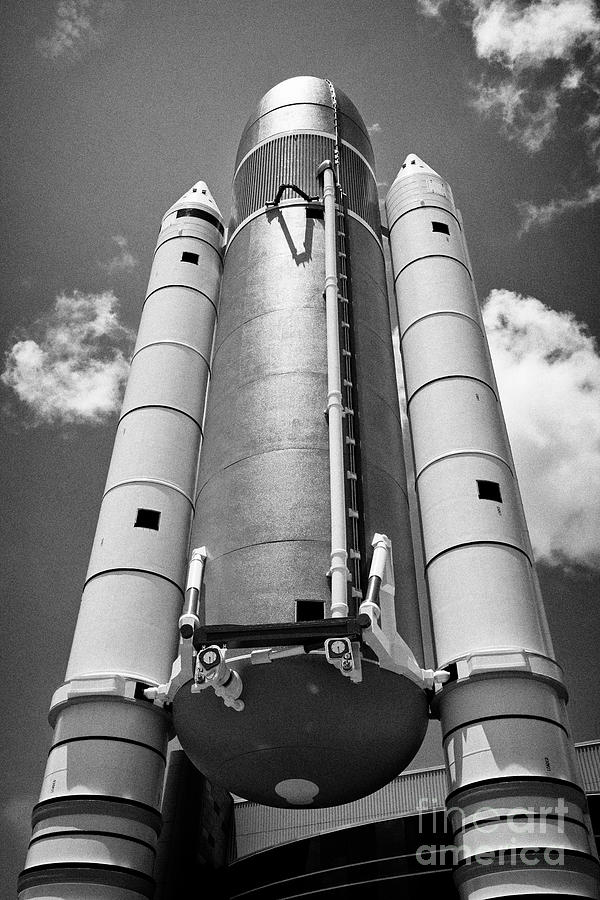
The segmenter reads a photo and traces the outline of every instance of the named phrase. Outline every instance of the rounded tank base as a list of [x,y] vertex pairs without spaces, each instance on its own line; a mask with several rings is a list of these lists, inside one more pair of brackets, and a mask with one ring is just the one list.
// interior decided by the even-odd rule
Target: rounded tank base
[[242,679],[245,708],[241,713],[225,706],[210,688],[191,694],[191,680],[176,693],[173,710],[175,728],[183,749],[195,766],[207,776],[240,797],[273,807],[326,807],[349,802],[376,791],[403,770],[419,749],[427,729],[428,717],[426,693],[408,679],[381,669],[378,664],[362,659],[363,682],[354,684],[326,661],[324,653],[313,653],[252,666],[247,659],[231,663]]

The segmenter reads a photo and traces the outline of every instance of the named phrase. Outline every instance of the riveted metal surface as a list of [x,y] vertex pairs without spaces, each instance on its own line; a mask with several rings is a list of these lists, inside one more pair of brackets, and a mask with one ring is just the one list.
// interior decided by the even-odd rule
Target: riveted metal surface
[[[35,837],[47,834],[52,834],[73,828],[72,816],[66,812],[59,814],[55,813],[49,820],[36,823],[33,830],[33,836]],[[128,837],[137,838],[153,845],[156,839],[156,830],[146,823],[122,819],[120,825],[120,834],[126,839]],[[80,821],[81,830],[102,831],[106,824],[106,818],[99,812],[95,814],[82,814]]]
[[[325,306],[324,224],[313,204],[284,194],[281,208],[262,209],[283,183],[294,183],[312,197],[319,189],[315,171],[324,158],[333,158],[334,114],[332,94],[326,81],[305,81],[292,101],[286,87],[267,98],[243,135],[234,187],[234,232],[226,251],[191,544],[208,548],[202,601],[205,623],[255,624],[294,621],[296,600],[321,600],[329,616],[331,531],[328,430],[324,414],[327,404],[327,356]],[[185,686],[175,694],[175,724],[184,749],[197,766],[238,793],[283,805],[289,802],[274,789],[283,778],[309,779],[318,784],[317,805],[343,802],[387,781],[414,753],[426,728],[424,694],[417,686],[374,666],[356,690],[325,662],[310,655],[252,668],[244,673],[244,714],[234,717],[210,691],[191,697]],[[368,496],[358,512],[361,519],[356,539],[365,571],[371,559],[362,546],[363,524],[369,545],[373,532],[385,530],[394,542],[395,568],[401,592],[399,628],[418,656],[421,651],[393,354],[381,246],[361,220],[349,217],[344,223],[350,304],[355,317],[351,343],[357,446]],[[373,174],[359,154],[341,145],[340,178],[349,206],[379,233],[379,213]],[[389,718],[390,734],[371,748],[372,722]],[[339,137],[352,142],[340,97],[338,112]],[[365,158],[372,159],[367,137],[353,119]]]
[[[100,513],[86,580],[104,571],[119,569],[137,569],[154,572],[179,584],[182,578],[185,561],[187,536],[192,512],[190,502],[181,494],[159,484],[134,484],[120,485],[105,495]],[[161,512],[158,530],[145,527],[135,527],[138,509],[147,509]]]
[[[468,273],[468,253],[454,218],[439,207],[457,215],[448,186],[419,160],[409,156],[385,201],[388,213],[412,434],[415,442],[417,483],[429,587],[436,665],[443,667],[455,662],[457,678],[442,687],[435,701],[446,737],[444,748],[452,793],[448,799],[456,827],[454,838],[459,861],[473,863],[455,868],[455,881],[463,899],[519,894],[595,896],[589,869],[593,845],[592,831],[584,827],[583,796],[576,786],[578,775],[570,740],[559,667],[554,662],[524,518],[481,319]],[[512,815],[525,784],[533,813],[525,834],[514,835],[503,823],[490,829],[464,825],[465,812],[473,816],[473,797],[477,794],[476,816],[502,819]],[[521,854],[507,871],[503,866],[506,848],[531,847],[542,863],[539,848],[550,847],[573,861],[568,872],[562,866],[535,869]],[[573,799],[576,823],[546,826],[547,800],[562,804],[566,795]],[[430,228],[432,222],[446,223],[450,234]],[[442,260],[432,255],[443,250],[444,241],[451,254]]]
[[[155,894],[152,880],[169,723],[163,712],[139,693],[145,685],[166,683],[175,657],[200,434],[221,266],[221,217],[207,189],[199,205],[210,206],[210,221],[183,217],[180,225],[161,229],[123,407],[66,674],[67,683],[54,695],[51,717],[55,730],[54,745],[49,755],[40,801],[35,810],[35,831],[18,888],[21,897],[133,898]],[[198,264],[181,262],[184,252],[192,253]]]
[[[172,239],[162,240],[156,250],[146,295],[149,296],[154,290],[170,285],[188,286],[200,290],[215,301],[218,293],[222,264],[221,255],[211,244],[192,236],[188,236],[187,231],[180,237],[176,231]],[[199,256],[198,264],[182,261],[182,256],[185,251]],[[207,226],[214,233],[215,229]]]
[[[266,113],[290,104],[314,104],[332,107],[331,93],[328,82],[323,78],[312,76],[295,76],[279,83],[269,90],[259,101],[254,111],[249,118],[248,124]],[[340,111],[354,119],[367,136],[367,131],[362,118],[355,105],[343,92],[336,88],[337,103]]]
[[450,313],[440,313],[417,322],[406,332],[401,343],[405,369],[405,381],[409,403],[416,391],[424,385],[437,379],[458,376],[477,379],[493,388],[494,382],[489,363],[489,357],[480,327],[470,319]]
[[[276,137],[258,146],[244,161],[234,179],[234,202],[230,227],[230,233],[251,214],[264,206],[275,197],[281,184],[288,183],[294,184],[311,197],[319,197],[319,186],[317,178],[317,168],[324,159],[333,157],[335,139],[318,134],[289,134]],[[293,199],[299,195],[288,188],[282,195],[282,199]]]
[[296,310],[305,306],[321,310],[323,324],[325,320],[321,266],[323,262],[323,221],[307,217],[305,204],[268,211],[255,219],[240,231],[228,246],[222,291],[223,299],[232,295],[232,300],[220,303],[219,324],[215,340],[215,356],[222,342],[234,329],[256,317],[275,310]]
[[200,426],[203,418],[204,402],[208,377],[208,362],[192,349],[180,345],[158,344],[148,346],[139,352],[133,360],[123,403],[122,416],[134,409],[145,406],[163,406],[177,410],[189,416]]
[[349,218],[347,247],[350,255],[351,299],[358,413],[357,418],[361,455],[363,510],[367,544],[375,533],[384,533],[392,540],[396,581],[398,586],[396,597],[396,616],[399,630],[417,657],[421,659],[422,637],[415,582],[412,540],[408,507],[400,418],[383,258],[374,237],[357,222]]
[[473,721],[490,716],[527,715],[535,711],[535,715],[561,725],[564,729],[568,729],[568,719],[564,703],[550,684],[538,682],[530,678],[516,676],[512,673],[507,673],[507,690],[499,693],[493,679],[485,679],[469,682],[463,686],[464,690],[458,691],[455,686],[448,690],[443,713],[443,733],[447,734],[461,724],[465,701],[469,700],[469,709]]
[[[491,454],[499,457],[511,466],[503,425],[498,413],[498,401],[494,392],[479,380],[449,377],[429,383],[415,394],[410,402],[410,412],[412,425],[416,475],[435,460],[454,453],[468,451]],[[431,409],[436,409],[436,415],[432,416]]]
[[215,307],[217,300],[216,292],[212,301],[203,294],[189,288],[178,286],[169,286],[155,291],[146,301],[136,343],[136,351],[155,341],[169,342],[170,341],[181,342],[192,347],[209,363],[216,315]]
[[[562,729],[551,723],[537,720],[530,712],[521,719],[515,718],[510,721],[510,741],[506,740],[507,719],[490,719],[483,724],[464,727],[453,733],[445,743],[451,790],[485,780],[502,779],[509,770],[512,777],[520,776],[545,778],[548,774],[545,759],[553,760],[552,777],[570,782],[577,781],[579,776],[568,749],[569,739]],[[507,688],[519,686],[507,678]]]
[[[294,184],[310,197],[318,197],[320,192],[316,169],[324,159],[333,157],[335,141],[320,134],[306,134],[279,135],[259,145],[242,163],[234,180],[234,196],[230,234],[249,216],[274,199],[281,184]],[[376,183],[371,171],[360,156],[353,152],[351,148],[343,146],[340,159],[340,178],[347,192],[349,209],[365,220],[376,233],[380,236],[380,222]],[[297,192],[287,188],[282,195],[283,200],[296,198]]]
[[440,311],[456,312],[470,317],[476,322],[480,321],[480,308],[469,272],[461,265],[446,257],[439,256],[417,259],[403,271],[401,276],[396,279],[400,331],[402,335],[417,320]]
[[85,736],[90,738],[103,736],[119,738],[123,736],[123,722],[128,721],[130,729],[129,735],[131,739],[149,747],[165,757],[167,749],[167,740],[162,723],[161,717],[157,716],[149,705],[132,703],[125,705],[110,699],[99,699],[94,708],[95,716],[90,719],[85,703],[76,703],[65,707],[59,720],[53,736],[53,745]]
[[455,215],[456,210],[450,185],[434,172],[422,173],[415,171],[410,178],[398,178],[392,185],[386,199],[386,209],[389,227],[391,230],[399,218],[409,211],[413,211],[419,207],[427,207],[443,209]]
[[[211,604],[208,611],[203,604],[203,616],[213,624],[240,622],[240,608],[251,622],[294,622],[296,614],[296,600],[316,600],[324,602],[324,615],[329,616],[330,594],[328,577],[330,543],[329,539],[320,541],[282,540],[244,547],[215,558],[211,557],[205,571],[204,594],[206,598],[220,596],[219,605]],[[274,572],[279,574],[277,578],[272,577]]]
[[220,343],[213,360],[213,380],[221,372],[228,372],[227,387],[233,390],[243,386],[249,387],[252,383],[260,379],[298,373],[325,374],[321,337],[323,328],[323,310],[311,306],[292,309],[276,309],[243,323]]
[[348,241],[351,267],[352,315],[354,330],[359,331],[365,326],[378,335],[385,344],[390,344],[389,310],[383,254],[373,236],[367,232],[361,224],[349,217],[347,223]]
[[[397,400],[389,393],[390,377],[394,374],[393,363],[393,352],[391,340],[384,341],[376,332],[362,323],[362,327],[355,329],[354,342],[357,377],[356,378],[359,395],[364,390],[371,395],[375,394],[384,399],[391,411],[399,419]],[[368,409],[361,410],[360,415],[368,415]]]
[[502,647],[524,648],[545,655],[548,650],[544,629],[535,606],[523,603],[523,597],[535,595],[534,574],[528,557],[518,549],[504,545],[479,543],[457,548],[434,559],[428,566],[427,577],[431,596],[437,599],[430,609],[434,627],[437,665],[443,666],[472,652],[492,650],[498,647],[500,633]]
[[[159,755],[149,749],[123,741],[119,742],[97,739],[90,748],[88,741],[79,741],[59,746],[50,752],[40,795],[40,801],[66,796],[72,793],[105,796],[125,796],[149,805],[157,804],[156,786],[160,784],[164,772],[165,762]],[[115,757],[120,763],[115,766]]]
[[[37,838],[31,849],[28,864],[30,868],[37,866],[68,864],[89,857],[90,852],[94,854],[94,863],[122,867],[130,866],[138,871],[151,870],[154,863],[154,849],[139,842],[134,843],[116,834],[103,835],[101,842],[96,835],[87,836],[84,832],[78,834],[72,832],[67,836],[59,832],[54,835],[50,834]],[[49,896],[47,886],[44,890],[45,897]],[[93,894],[87,894],[88,898],[93,898]]]
[[[90,672],[111,674],[119,672],[149,683],[166,683],[177,648],[177,632],[173,625],[180,613],[183,596],[182,588],[151,572],[118,570],[100,574],[87,583],[81,604],[73,644],[66,675],[67,679],[82,677]],[[103,621],[102,640],[98,639],[98,621]]]
[[[328,450],[327,427],[323,401],[324,391],[324,376],[318,373],[304,372],[289,372],[240,384],[239,390],[216,390],[205,429],[214,439],[206,443],[203,449],[204,471],[214,471],[219,464],[226,467],[237,461],[260,453],[297,448]],[[217,388],[225,387],[221,381]]]
[[[325,417],[326,395],[326,362],[324,305],[322,295],[323,235],[321,222],[306,218],[305,207],[293,207],[259,218],[240,231],[228,250],[221,300],[206,421],[206,431],[198,482],[197,510],[192,539],[195,546],[206,545],[210,559],[222,560],[216,572],[210,561],[206,568],[206,622],[290,621],[290,591],[295,597],[312,596],[316,583],[323,592],[328,553],[322,553],[329,539],[328,443]],[[315,553],[294,553],[296,542],[315,542]],[[233,551],[242,551],[250,570],[238,564]],[[254,579],[260,571],[261,590],[255,593]],[[261,609],[260,597],[270,600],[267,609]],[[241,598],[251,601],[246,608]]]
[[[118,451],[113,453],[105,490],[110,489],[121,482],[130,480],[151,481],[156,479],[173,485],[193,500],[195,485],[195,468],[197,461],[200,438],[200,428],[193,420],[173,410],[159,407],[147,407],[134,410],[120,421],[114,444]],[[144,461],[143,466],[139,465],[141,457]],[[147,440],[150,433],[153,437],[151,441]]]
[[[243,547],[276,541],[295,540],[311,540],[326,541],[329,537],[328,451],[322,450],[293,448],[255,455],[241,460],[216,473],[204,483],[196,504],[202,513],[194,538],[197,545],[201,543],[209,548],[211,555],[221,555]],[[260,515],[256,516],[256,505],[260,503]]]
[[[445,210],[422,207],[399,219],[390,231],[390,242],[395,254],[395,280],[400,277],[403,270],[415,260],[420,258],[442,256],[454,259],[468,268],[461,228],[455,216]],[[448,228],[449,234],[435,230],[437,225]]]
[[[281,82],[264,95],[247,122],[241,139],[236,162],[236,168],[247,152],[262,140],[274,134],[286,131],[299,132],[305,130],[334,132],[334,119],[332,97],[328,82],[324,79],[308,76],[299,76]],[[338,111],[338,124],[342,137],[354,146],[373,164],[373,153],[367,130],[363,120],[355,106],[345,94],[335,88]]]
[[[511,545],[528,554],[528,544],[517,496],[516,483],[511,472],[503,462],[485,454],[447,457],[423,471],[417,483],[423,527],[425,560],[428,564],[434,556],[453,547],[472,542],[496,542]],[[503,502],[488,499],[478,499],[478,480],[497,483]]]
[[[181,253],[185,250],[196,253],[206,258],[209,273],[214,263],[210,263],[211,248],[217,251],[218,257],[222,257],[223,251],[223,237],[219,230],[211,223],[193,217],[177,218],[177,213],[173,212],[168,221],[165,219],[158,237],[155,253],[165,244],[180,238],[184,239],[182,244],[165,248],[168,254],[173,254],[174,261],[181,261]],[[166,258],[161,253],[161,266]],[[174,255],[179,248],[180,250],[178,257]],[[154,278],[152,284],[156,283]]]

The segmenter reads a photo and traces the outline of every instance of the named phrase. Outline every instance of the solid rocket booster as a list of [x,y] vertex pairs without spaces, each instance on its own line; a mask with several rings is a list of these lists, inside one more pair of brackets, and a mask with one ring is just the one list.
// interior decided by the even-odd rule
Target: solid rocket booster
[[[597,897],[598,863],[566,713],[566,691],[554,657],[534,567],[534,561],[460,219],[448,183],[413,154],[406,159],[386,199],[408,409],[414,450],[415,474],[437,667],[450,671],[451,679],[437,694],[435,703],[441,720],[450,791],[447,802],[458,854],[455,878],[462,899],[525,895]],[[526,825],[512,818],[515,808],[525,816]]]
[[55,730],[39,802],[33,811],[33,834],[25,868],[18,881],[21,900],[53,896],[107,900],[153,896],[153,871],[169,724],[166,713],[143,697],[143,690],[166,680],[175,652],[207,383],[222,264],[223,219],[204,182],[199,182],[168,210],[162,221],[102,504],[65,681],[53,697],[50,714]]
[[[207,550],[202,614],[205,624],[288,623],[331,616],[329,573],[335,554],[348,553],[348,606],[355,616],[364,595],[372,535],[383,531],[392,541],[398,593],[395,612],[399,632],[419,657],[421,638],[379,213],[372,149],[364,122],[351,101],[324,79],[300,77],[279,84],[265,95],[246,125],[238,150],[233,185],[233,213],[225,259],[192,543]],[[175,727],[185,750],[201,771],[237,794],[270,805],[328,805],[345,802],[375,790],[399,772],[419,748],[426,726],[426,698],[423,689],[363,658],[363,684],[356,685],[343,678],[317,652],[254,666],[248,658],[232,664],[243,680],[245,711],[235,714],[210,692],[192,693],[189,685],[178,693],[173,704]],[[347,548],[332,547],[329,464],[325,233],[320,165],[330,159],[339,185],[335,232],[345,450],[344,465]]]

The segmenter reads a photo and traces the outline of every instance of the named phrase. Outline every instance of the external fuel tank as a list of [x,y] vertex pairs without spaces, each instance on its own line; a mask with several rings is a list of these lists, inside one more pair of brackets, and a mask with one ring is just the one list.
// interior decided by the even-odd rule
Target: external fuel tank
[[[350,614],[356,614],[364,591],[372,536],[379,531],[391,537],[397,589],[396,617],[400,634],[420,659],[421,640],[398,403],[373,153],[365,124],[351,101],[324,78],[298,77],[279,84],[263,97],[243,130],[233,178],[233,211],[226,250],[191,546],[207,548],[201,616],[206,624],[290,623],[330,616],[331,523],[328,438],[323,187],[317,173],[322,161],[332,159],[338,183],[337,246],[344,435]],[[363,683],[354,685],[328,664],[321,652],[256,666],[246,659],[231,664],[243,677],[245,710],[235,713],[210,692],[179,691],[174,702],[174,723],[185,750],[203,772],[238,794],[271,805],[328,805],[345,802],[377,789],[401,770],[418,750],[427,724],[427,703],[423,689],[363,658]]]

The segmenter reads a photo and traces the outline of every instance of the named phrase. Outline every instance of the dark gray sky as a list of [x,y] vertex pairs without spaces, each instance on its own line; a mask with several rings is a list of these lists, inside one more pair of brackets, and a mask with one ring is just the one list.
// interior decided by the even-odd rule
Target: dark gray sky
[[45,720],[50,696],[63,677],[108,463],[131,333],[137,326],[161,213],[195,181],[205,179],[227,218],[234,158],[241,130],[256,101],[277,82],[299,73],[329,77],[353,99],[371,130],[383,196],[407,153],[414,151],[450,181],[463,214],[476,280],[489,332],[558,658],[567,671],[575,740],[600,737],[597,599],[600,595],[600,360],[592,336],[600,334],[599,282],[600,118],[600,20],[592,0],[495,0],[416,0],[269,2],[119,0],[2,0],[2,96],[3,247],[1,323],[4,358],[0,400],[4,429],[2,520],[3,674],[2,809],[7,859],[3,896],[10,897],[29,834],[29,813],[38,796],[50,732]]

